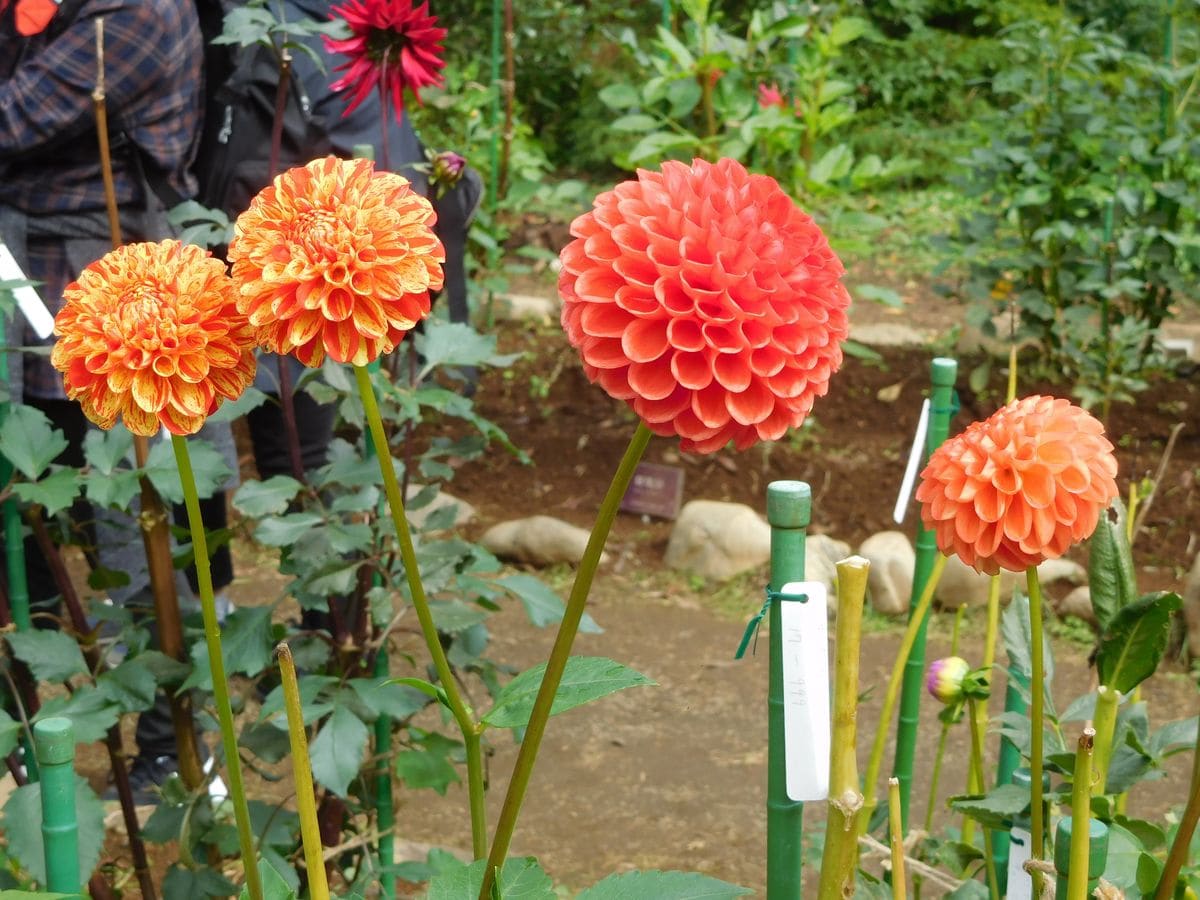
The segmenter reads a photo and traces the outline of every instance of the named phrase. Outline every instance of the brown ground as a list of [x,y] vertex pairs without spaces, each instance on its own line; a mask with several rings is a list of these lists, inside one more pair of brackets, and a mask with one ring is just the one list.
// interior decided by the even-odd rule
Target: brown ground
[[[765,834],[766,654],[732,661],[744,623],[760,603],[764,572],[727,586],[703,585],[661,570],[670,523],[622,515],[610,539],[611,562],[599,573],[590,609],[606,633],[580,636],[575,652],[613,657],[651,676],[658,687],[631,689],[551,722],[513,850],[537,855],[558,882],[579,889],[615,870],[655,867],[700,870],[762,891]],[[684,498],[734,500],[763,509],[766,485],[774,479],[805,479],[814,489],[814,528],[853,544],[887,527],[923,392],[928,385],[929,351],[887,349],[879,366],[849,359],[815,410],[815,424],[798,438],[742,453],[686,458],[670,441],[654,438],[645,459],[681,466],[686,474]],[[477,506],[481,525],[540,512],[587,527],[634,425],[630,414],[586,382],[569,347],[553,324],[505,323],[498,326],[502,350],[528,353],[510,372],[489,374],[478,392],[478,411],[499,423],[534,462],[526,467],[500,451],[460,468],[449,491]],[[1120,455],[1122,484],[1154,475],[1173,425],[1184,422],[1136,549],[1142,588],[1180,587],[1200,530],[1196,478],[1200,471],[1200,383],[1194,377],[1156,385],[1133,406],[1117,407],[1108,422]],[[400,794],[401,835],[416,842],[462,848],[469,843],[464,790],[455,785],[444,799],[427,792]],[[880,698],[900,630],[883,627],[865,638],[861,684],[874,689],[860,711],[860,767],[876,729]],[[520,614],[505,612],[494,619],[492,657],[522,667],[544,660],[553,636],[530,628]],[[1154,722],[1194,715],[1198,707],[1195,685],[1176,662],[1146,690]],[[1089,688],[1085,647],[1059,640],[1056,693],[1062,703]],[[280,580],[242,546],[234,592],[242,603],[276,595]],[[1180,765],[1170,779],[1137,791],[1130,813],[1159,817],[1182,796]],[[510,736],[496,733],[490,765],[490,813],[496,815],[515,753]],[[913,809],[922,816],[937,727],[926,703]],[[964,361],[955,429],[993,409],[1001,387],[979,399],[965,385]],[[965,730],[956,728],[943,777],[943,794],[960,791],[964,781]],[[949,631],[946,617],[935,620],[928,658],[946,654]],[[963,655],[979,659],[983,622],[969,617]],[[810,834],[824,815],[815,803],[805,817]],[[569,583],[569,572],[554,572],[557,585]],[[1028,383],[1022,393],[1051,389]]]

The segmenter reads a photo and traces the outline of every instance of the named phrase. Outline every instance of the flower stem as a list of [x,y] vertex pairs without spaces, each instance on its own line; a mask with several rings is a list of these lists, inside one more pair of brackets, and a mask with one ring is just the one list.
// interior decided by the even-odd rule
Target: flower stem
[[1101,796],[1105,791],[1108,769],[1112,754],[1113,742],[1121,695],[1114,687],[1101,686],[1098,690],[1095,710],[1093,718],[1094,738],[1094,767],[1097,774],[1091,789],[1093,796]]
[[876,782],[878,777],[903,674],[918,632],[923,624],[947,561],[947,557],[939,553],[935,558],[926,583],[916,606],[913,610],[896,656],[889,679],[864,782],[865,801],[863,814],[860,818],[860,834],[864,831],[876,804]]
[[[853,891],[858,859],[857,841],[859,832],[857,817],[862,814],[863,800],[858,778],[856,749],[858,692],[863,608],[870,564],[860,557],[852,557],[838,563],[838,603],[836,631],[833,729],[830,760],[830,785],[825,843],[820,871],[819,898],[840,898]],[[894,814],[899,815],[898,805]]]
[[1088,893],[1089,872],[1089,850],[1091,801],[1095,729],[1085,728],[1078,741],[1072,787],[1071,835],[1069,853],[1069,863],[1065,900],[1085,900]]
[[216,611],[205,529],[202,519],[186,438],[172,434],[172,444],[183,490],[193,546],[194,564],[199,590],[206,642],[223,752],[225,757],[231,798],[234,811],[249,900],[264,900],[244,786],[222,649],[220,628]]
[[651,436],[650,428],[639,422],[599,509],[573,585],[520,748],[496,828],[480,894],[480,900],[488,900],[496,872],[504,863],[550,713],[586,604],[603,549],[622,500]]
[[[467,745],[474,738],[477,744],[481,729],[461,698],[427,601],[394,467],[369,371],[365,366],[355,366],[355,375],[369,430],[375,449],[415,611],[449,708]],[[486,851],[485,803],[483,795],[482,771],[468,765],[468,787],[472,817],[472,842],[474,859],[482,858]]]
[[[1036,566],[1030,566],[1027,570],[1027,588],[1030,606],[1031,658],[1031,702],[1030,707],[1031,741],[1030,767],[1031,773],[1031,859],[1041,862],[1044,858],[1045,837],[1043,768],[1044,738],[1044,695],[1045,687],[1042,604],[1042,596]],[[1041,897],[1043,873],[1035,867],[1031,872],[1034,897]]]
[[329,900],[329,893],[307,744],[306,733],[294,661],[288,644],[282,641],[276,648],[284,694],[297,804],[308,883],[309,897],[313,900]]
[[904,857],[904,839],[900,804],[899,779],[893,776],[889,781],[889,821],[892,870],[892,893],[894,900],[907,900],[907,891]]
[[[983,774],[983,732],[979,724],[980,719],[977,708],[978,700],[968,697],[968,708],[967,723],[970,730],[971,748],[971,767],[976,777],[970,787],[972,792],[983,793],[985,789]],[[983,827],[984,843],[984,854],[986,873],[990,897],[998,900],[1001,896],[998,885],[998,880],[992,844],[992,834],[990,829]]]
[[1200,819],[1200,729],[1198,729],[1196,742],[1193,752],[1193,764],[1187,802],[1165,863],[1164,867],[1155,895],[1155,900],[1168,900],[1173,896],[1183,864],[1187,861],[1192,836]]

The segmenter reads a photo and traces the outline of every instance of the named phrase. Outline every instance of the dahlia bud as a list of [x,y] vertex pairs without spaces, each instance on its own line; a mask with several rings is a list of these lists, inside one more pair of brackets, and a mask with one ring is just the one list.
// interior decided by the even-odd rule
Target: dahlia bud
[[955,656],[936,660],[930,666],[927,678],[927,688],[930,694],[944,704],[949,705],[960,702],[963,698],[963,682],[970,670],[969,664],[960,657]]
[[457,183],[462,178],[466,165],[466,161],[464,157],[452,151],[444,151],[434,155],[431,172],[434,183],[438,185],[440,190],[445,190]]

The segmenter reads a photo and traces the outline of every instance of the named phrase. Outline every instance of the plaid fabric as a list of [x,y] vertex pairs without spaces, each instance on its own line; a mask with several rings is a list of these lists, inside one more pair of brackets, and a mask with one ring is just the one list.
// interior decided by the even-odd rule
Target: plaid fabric
[[[128,144],[131,140],[182,197],[195,193],[195,182],[189,171],[200,123],[202,45],[194,5],[176,0],[85,0],[72,22],[27,39],[16,34],[10,12],[0,22],[0,202],[31,216],[103,211],[105,203],[92,96],[97,76],[95,21],[103,17],[105,93],[116,195],[122,210],[151,205],[141,174],[142,161]],[[70,265],[64,246],[55,240],[31,239],[27,248],[28,276],[44,283],[39,290],[53,312],[60,308],[62,290],[77,274]],[[44,357],[29,357],[25,367],[27,395],[46,398],[63,398],[61,380]]]

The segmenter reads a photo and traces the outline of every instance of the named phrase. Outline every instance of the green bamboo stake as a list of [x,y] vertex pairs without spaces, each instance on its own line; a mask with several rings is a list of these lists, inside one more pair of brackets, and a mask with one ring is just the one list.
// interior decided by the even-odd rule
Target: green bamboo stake
[[[997,767],[996,785],[1010,784],[1014,782],[1014,775],[1021,762],[1020,750],[1009,738],[1001,736]],[[1028,689],[1029,679],[1022,673],[1009,670],[1005,699],[1005,712],[1015,712],[1025,715],[1028,707],[1021,694],[1019,685]],[[1009,832],[996,832],[993,847],[1001,894],[1007,894],[1008,866],[1011,840]]]
[[[1099,820],[1087,818],[1085,823],[1076,824],[1072,816],[1059,820],[1056,832],[1055,856],[1056,884],[1055,896],[1064,900],[1077,900],[1092,896],[1099,886],[1100,879],[1106,866],[1109,837],[1109,827]],[[1074,856],[1077,835],[1082,838],[1082,861],[1077,869]],[[1076,888],[1073,894],[1071,882],[1076,871],[1083,872],[1080,882],[1082,889]],[[1082,834],[1076,834],[1077,827]]]
[[784,728],[783,646],[781,601],[777,594],[786,583],[804,581],[806,529],[811,519],[811,490],[808,484],[797,481],[775,481],[767,487],[767,517],[771,530],[769,634],[767,843],[767,895],[774,900],[802,897],[801,854],[803,803],[788,799],[786,787],[786,754]]
[[251,900],[263,900],[263,890],[242,775],[242,770],[223,656],[220,626],[216,611],[205,528],[202,517],[186,438],[172,433],[171,439],[184,496],[193,547],[194,565],[198,583],[204,629],[223,752],[225,757],[230,796],[233,806],[246,882],[245,886]]
[[[924,676],[928,612],[922,614],[913,644],[907,658],[902,685],[893,774],[899,779],[902,820],[904,827],[908,828],[911,787],[918,730],[920,701]],[[934,358],[931,364],[932,387],[929,419],[924,457],[925,461],[945,441],[953,413],[953,388],[957,371],[957,361],[947,358]],[[934,533],[918,521],[915,545],[916,557],[910,607],[916,615],[916,602],[923,592],[938,552]],[[886,730],[891,722],[882,722],[880,727]]]
[[78,832],[76,817],[74,760],[75,745],[72,721],[64,717],[51,717],[35,723],[33,728],[37,757],[41,773],[42,832],[44,844],[44,855],[48,892],[80,895],[82,884],[79,865]]
[[661,23],[663,28],[669,32],[672,26],[673,13],[671,0],[661,0],[660,4],[661,8]]

